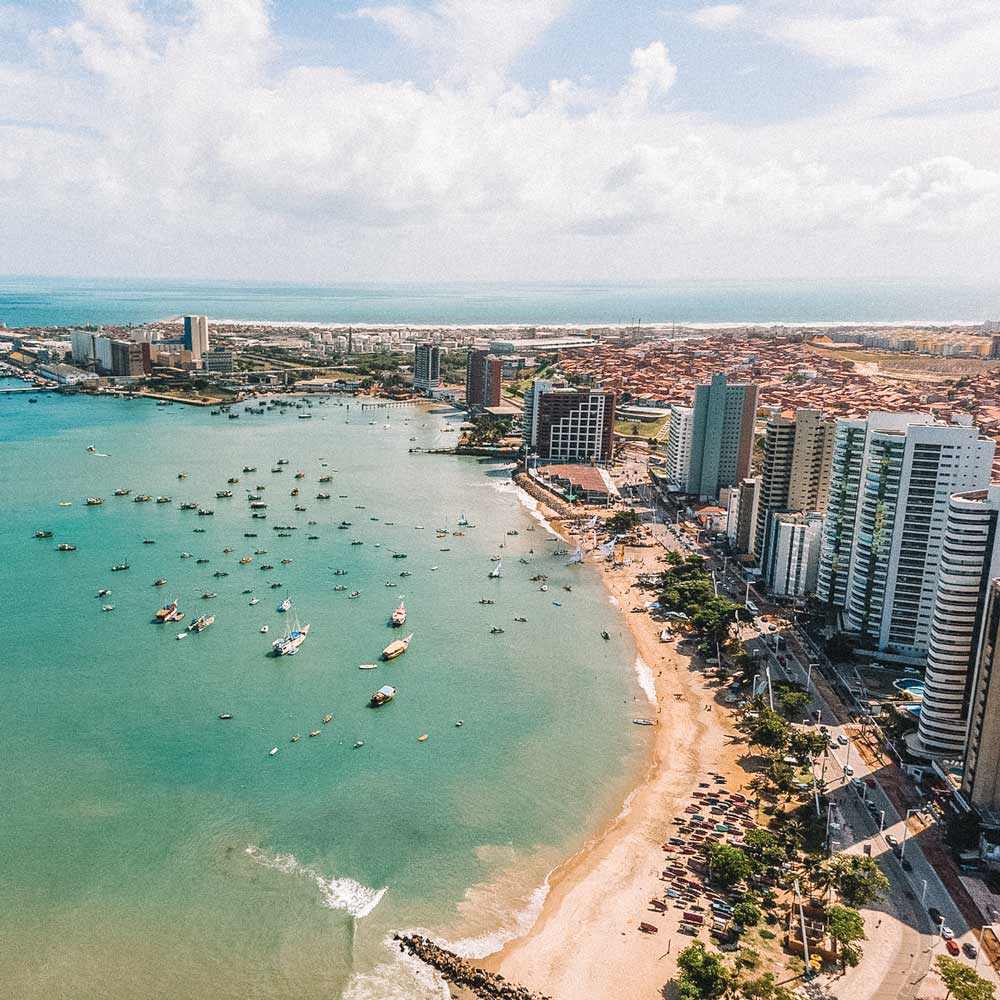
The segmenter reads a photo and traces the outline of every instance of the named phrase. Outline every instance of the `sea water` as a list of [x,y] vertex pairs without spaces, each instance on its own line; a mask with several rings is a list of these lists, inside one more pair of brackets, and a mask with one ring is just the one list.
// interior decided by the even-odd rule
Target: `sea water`
[[219,282],[0,277],[0,322],[10,327],[32,326],[141,323],[193,312],[221,319],[339,323],[466,324],[763,323],[957,321],[977,323],[1000,316],[1000,293],[994,285],[927,280],[781,281],[568,282],[393,284],[364,283],[321,285],[239,282]]
[[[5,997],[36,998],[414,998],[440,996],[441,983],[390,947],[393,930],[421,927],[478,955],[528,927],[544,899],[546,875],[616,813],[641,770],[650,732],[629,722],[649,709],[633,671],[635,652],[593,566],[572,566],[520,502],[507,468],[486,460],[411,453],[410,449],[454,443],[459,414],[416,406],[366,410],[353,399],[231,420],[199,407],[40,393],[0,395],[0,589],[3,773],[0,819],[0,979]],[[413,641],[405,656],[362,672],[398,634],[386,622],[403,597]],[[267,654],[291,617],[312,628],[298,655],[276,659]],[[179,624],[152,624],[154,612],[175,596],[187,617]],[[369,694],[387,682],[399,691],[392,704],[370,709]],[[217,616],[205,633],[174,637],[203,612]],[[263,493],[267,519],[250,519],[246,491]],[[212,517],[178,509],[184,499],[215,510]],[[487,580],[494,554],[503,556],[502,579]],[[134,503],[140,493],[171,496],[171,503]],[[547,593],[528,577],[548,575]],[[297,526],[281,539],[276,524]],[[292,611],[275,610],[288,595]]]

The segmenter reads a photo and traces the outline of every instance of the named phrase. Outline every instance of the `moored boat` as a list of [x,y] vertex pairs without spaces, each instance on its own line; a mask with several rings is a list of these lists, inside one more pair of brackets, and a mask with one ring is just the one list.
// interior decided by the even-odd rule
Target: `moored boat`
[[404,602],[401,600],[399,605],[392,614],[391,619],[391,625],[394,627],[400,627],[406,623],[407,614]]
[[34,537],[37,539],[44,539],[53,537],[53,532],[49,530],[40,530],[35,532]]
[[385,685],[373,694],[370,699],[370,704],[374,707],[382,706],[392,700],[395,696],[396,692],[395,688],[389,685]]
[[96,506],[101,505],[105,502],[103,498],[91,497],[86,498],[86,506]]
[[187,626],[187,631],[201,633],[215,622],[215,616],[210,615],[208,616],[200,616]]
[[394,659],[404,654],[407,650],[413,635],[411,634],[402,639],[395,640],[387,645],[382,653],[382,660],[389,661]]
[[275,656],[295,655],[308,636],[310,628],[309,624],[299,626],[296,621],[295,627],[290,627],[283,638],[272,643]]

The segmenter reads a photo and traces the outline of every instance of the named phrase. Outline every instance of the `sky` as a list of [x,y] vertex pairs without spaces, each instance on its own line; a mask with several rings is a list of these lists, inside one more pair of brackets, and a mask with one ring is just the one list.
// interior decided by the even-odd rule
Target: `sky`
[[997,0],[753,0],[742,3],[605,0],[75,0],[0,0],[0,274],[304,281],[623,281],[925,278],[992,281],[1000,255],[1000,20]]

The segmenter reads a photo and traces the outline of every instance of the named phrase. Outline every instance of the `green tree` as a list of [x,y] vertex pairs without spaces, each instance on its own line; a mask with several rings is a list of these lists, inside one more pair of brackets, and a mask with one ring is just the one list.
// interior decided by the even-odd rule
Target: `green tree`
[[732,627],[736,620],[738,606],[725,597],[715,596],[714,593],[701,603],[691,616],[692,623],[709,641],[723,644],[728,640]]
[[717,843],[711,843],[706,851],[711,879],[719,884],[734,885],[749,877],[752,873],[753,867],[751,861],[743,851],[736,847],[727,844]]
[[770,750],[783,750],[788,741],[789,727],[786,721],[769,709],[765,708],[758,713],[758,719],[751,721],[748,730],[748,737],[750,745]]
[[840,906],[831,906],[827,911],[829,936],[839,945],[840,956],[844,965],[854,967],[860,960],[862,951],[857,942],[866,940],[863,919],[855,908]]
[[701,941],[695,941],[678,954],[678,989],[681,1000],[713,1000],[722,996],[732,987],[734,979],[733,973],[725,965],[719,956],[708,952]]
[[802,691],[790,690],[785,690],[779,696],[779,704],[782,711],[786,717],[791,718],[799,716],[803,710],[810,704],[811,700],[810,696],[806,693]]
[[739,987],[739,996],[745,1000],[793,1000],[793,994],[784,988],[778,985],[774,973],[766,973],[754,979],[744,981]]
[[759,924],[762,916],[761,911],[756,904],[745,898],[734,906],[732,914],[734,920],[746,927],[753,927]]
[[614,535],[619,535],[626,534],[639,526],[640,522],[640,517],[637,511],[631,508],[627,508],[617,512],[605,521],[605,527],[609,534]]
[[830,874],[832,883],[836,888],[844,902],[849,906],[862,906],[883,898],[889,891],[889,881],[877,863],[873,858],[862,855],[850,855],[839,853],[833,855],[821,868],[825,868]]
[[937,970],[948,990],[948,996],[954,995],[957,1000],[993,1000],[995,993],[994,986],[988,981],[979,976],[975,971],[962,963],[948,956],[940,955],[934,960]]
[[787,746],[789,753],[799,757],[810,758],[819,756],[824,750],[828,748],[829,738],[818,731],[811,731],[803,729],[789,729]]
[[746,853],[754,862],[763,867],[770,867],[779,866],[785,862],[787,855],[785,850],[777,836],[768,830],[759,829],[748,831],[744,838]]

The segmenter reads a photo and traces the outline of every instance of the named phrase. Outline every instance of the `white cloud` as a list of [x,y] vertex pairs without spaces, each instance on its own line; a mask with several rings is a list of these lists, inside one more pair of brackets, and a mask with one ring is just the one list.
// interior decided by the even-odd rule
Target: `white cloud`
[[[818,118],[751,128],[684,114],[671,104],[679,71],[661,40],[632,51],[630,71],[621,84],[603,89],[562,79],[534,93],[509,81],[509,68],[566,6],[515,3],[505,24],[496,4],[439,1],[426,10],[381,7],[367,12],[440,62],[437,82],[373,81],[336,66],[281,64],[265,0],[198,1],[178,20],[156,19],[136,3],[87,1],[72,22],[35,37],[25,62],[0,66],[0,215],[4,220],[0,271],[96,272],[296,278],[625,277],[711,273],[743,277],[785,273],[883,273],[887,260],[906,275],[948,268],[985,274],[1000,248],[1000,119],[986,110],[881,119],[876,116],[919,88],[866,51],[836,57],[840,63],[866,67],[872,82],[845,106]],[[975,23],[931,2],[903,24],[905,5],[875,5],[855,0],[848,15],[887,17],[885,38],[904,38],[937,81],[959,76],[964,93],[979,92],[997,71],[989,61],[973,73],[965,61],[946,72]],[[810,52],[820,34],[785,33],[783,43]],[[475,53],[489,53],[488,68],[476,68]]]
[[742,4],[723,3],[702,7],[694,11],[688,16],[688,20],[696,26],[708,31],[718,31],[730,28],[738,23],[743,19],[745,11]]

